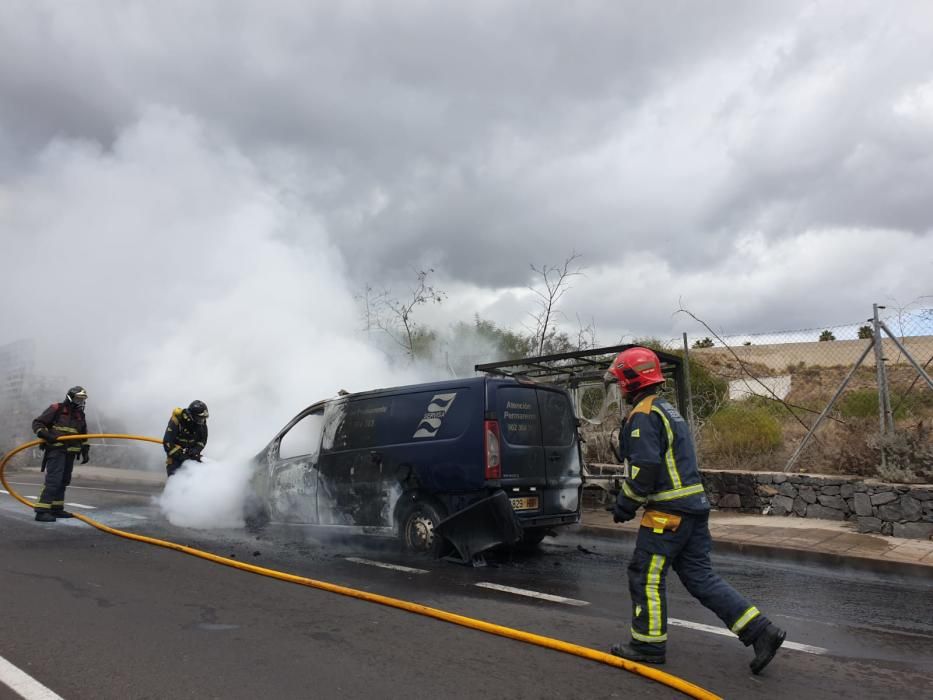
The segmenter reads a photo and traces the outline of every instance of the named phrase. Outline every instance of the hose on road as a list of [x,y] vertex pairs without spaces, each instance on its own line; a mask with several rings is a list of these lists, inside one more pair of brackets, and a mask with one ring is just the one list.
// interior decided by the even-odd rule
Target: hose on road
[[[687,696],[701,700],[721,700],[717,695],[687,681],[657,669],[590,648],[556,639],[503,626],[411,602],[249,564],[169,541],[148,537],[110,527],[76,512],[76,518],[101,531],[124,538],[166,548],[237,569],[406,611],[472,629],[569,654],[626,670],[679,691]],[[0,481],[11,496],[31,509],[35,505],[15,491],[6,480],[5,467],[15,454],[41,444],[42,440],[32,440],[8,452],[0,461]],[[89,434],[59,437],[61,441],[104,438],[134,440],[162,444],[162,440],[150,437],[120,434]]]

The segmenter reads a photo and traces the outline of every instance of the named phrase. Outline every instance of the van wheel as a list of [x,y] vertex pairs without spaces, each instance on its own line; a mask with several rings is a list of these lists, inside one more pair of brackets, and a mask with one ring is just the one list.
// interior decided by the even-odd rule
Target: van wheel
[[400,535],[403,546],[407,549],[420,554],[424,554],[439,558],[445,549],[444,539],[435,533],[435,528],[443,519],[440,510],[429,502],[417,502],[406,512],[401,522]]

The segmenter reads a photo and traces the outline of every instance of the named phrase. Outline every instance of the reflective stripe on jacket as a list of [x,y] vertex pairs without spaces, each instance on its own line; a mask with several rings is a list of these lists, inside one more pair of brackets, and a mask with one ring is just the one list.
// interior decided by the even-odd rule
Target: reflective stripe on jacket
[[208,436],[207,424],[198,425],[187,413],[184,409],[175,408],[168,423],[163,439],[163,447],[169,458],[181,460],[185,458],[184,454],[187,450],[198,454],[205,448]]

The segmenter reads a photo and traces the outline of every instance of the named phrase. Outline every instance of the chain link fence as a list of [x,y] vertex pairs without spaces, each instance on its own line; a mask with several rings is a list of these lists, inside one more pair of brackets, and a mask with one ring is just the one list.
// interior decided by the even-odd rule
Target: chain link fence
[[702,378],[700,396],[694,396],[695,430],[701,460],[705,468],[755,469],[854,474],[901,482],[933,482],[933,391],[929,378],[933,357],[933,309],[891,310],[880,307],[865,321],[844,325],[741,335],[718,335],[705,324],[702,331],[686,337],[692,373]]

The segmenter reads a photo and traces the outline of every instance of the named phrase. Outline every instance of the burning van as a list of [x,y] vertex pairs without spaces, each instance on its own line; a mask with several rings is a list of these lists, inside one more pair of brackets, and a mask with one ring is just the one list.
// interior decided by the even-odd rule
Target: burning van
[[269,519],[332,526],[350,526],[398,536],[406,548],[438,557],[453,547],[465,561],[495,544],[537,543],[555,527],[579,522],[583,479],[581,450],[572,401],[563,389],[512,379],[478,377],[344,395],[311,405],[290,421],[258,456],[251,520]]

